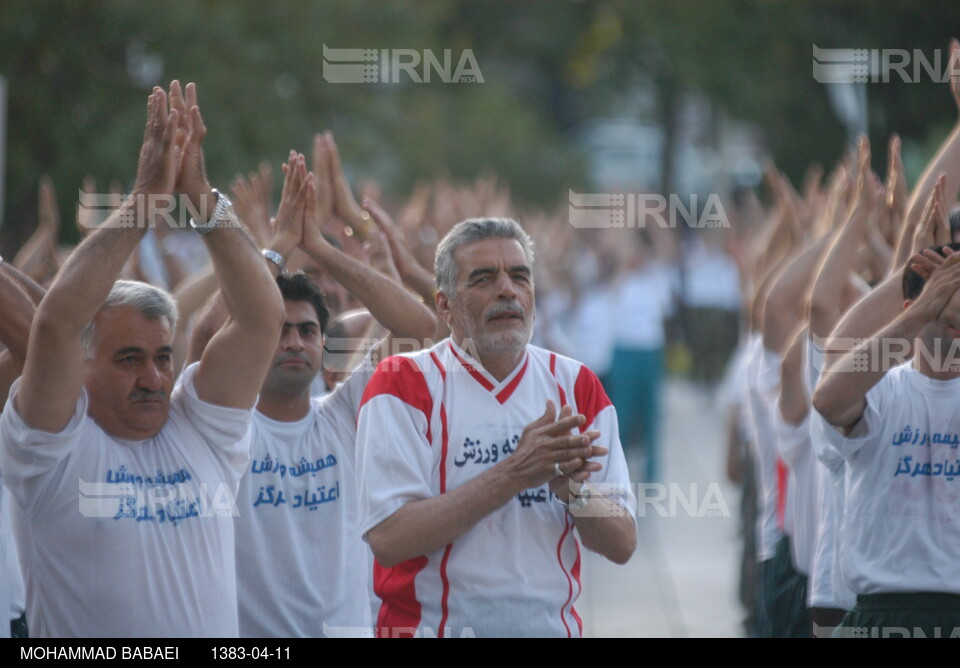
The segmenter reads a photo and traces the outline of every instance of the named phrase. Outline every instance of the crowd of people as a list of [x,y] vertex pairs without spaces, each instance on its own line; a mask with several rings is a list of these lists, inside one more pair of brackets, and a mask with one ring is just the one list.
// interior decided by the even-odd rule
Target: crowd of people
[[[766,217],[744,269],[749,333],[739,349],[723,391],[731,409],[731,474],[744,484],[745,547],[740,594],[749,611],[747,631],[756,636],[948,637],[960,634],[960,579],[956,564],[960,540],[953,504],[958,498],[960,424],[955,397],[960,376],[960,284],[957,255],[960,226],[952,208],[960,189],[960,120],[912,187],[908,189],[896,134],[888,142],[886,179],[873,172],[871,148],[865,136],[827,178],[812,168],[800,194],[775,170],[767,174],[772,204],[765,209],[744,203]],[[951,78],[950,87],[960,112],[960,77]],[[960,47],[954,40],[950,50],[955,58]]]
[[[460,189],[442,184],[414,193],[394,222],[365,185],[360,207],[346,179],[332,135],[316,134],[310,160],[292,150],[283,166],[283,186],[276,209],[272,208],[269,167],[235,179],[228,194],[211,188],[204,164],[205,126],[194,85],[174,83],[148,97],[146,128],[132,191],[97,210],[94,183],[86,182],[77,221],[84,240],[66,253],[57,244],[59,221],[51,182],[41,182],[39,225],[13,261],[0,261],[0,365],[5,402],[0,421],[0,472],[3,484],[0,609],[10,607],[10,635],[37,637],[579,636],[580,546],[624,564],[636,548],[635,505],[613,405],[595,373],[571,357],[531,344],[536,314],[534,295],[552,258],[547,244],[536,264],[532,236],[515,220],[507,193],[490,179]],[[171,199],[190,215],[186,230],[172,219]],[[532,221],[526,227],[540,234],[549,223]]]
[[[740,586],[749,636],[960,635],[960,578],[954,579],[960,542],[950,504],[960,498],[960,418],[952,400],[960,378],[960,216],[950,207],[960,192],[960,119],[912,189],[908,189],[896,135],[888,143],[885,179],[875,173],[866,137],[827,175],[813,166],[798,191],[773,167],[766,172],[767,204],[747,189],[728,201],[722,229],[679,230],[650,221],[639,229],[588,231],[570,225],[566,212],[519,208],[493,176],[460,186],[443,180],[419,186],[404,201],[390,201],[375,183],[358,180],[356,198],[330,132],[315,135],[309,157],[290,150],[276,207],[270,165],[236,177],[226,193],[210,188],[204,164],[205,126],[194,85],[173,84],[148,98],[147,126],[130,195],[116,185],[99,209],[94,180],[85,181],[76,223],[83,240],[74,249],[59,246],[61,220],[52,182],[40,180],[37,229],[11,260],[0,260],[0,353],[1,609],[8,605],[13,637],[198,636],[268,637],[529,635],[580,636],[581,546],[624,564],[636,549],[636,500],[630,483],[662,481],[662,417],[668,361],[715,390],[730,416],[728,475],[741,484],[744,545]],[[684,364],[670,348],[682,337],[691,358]],[[960,80],[950,82],[960,112]]]

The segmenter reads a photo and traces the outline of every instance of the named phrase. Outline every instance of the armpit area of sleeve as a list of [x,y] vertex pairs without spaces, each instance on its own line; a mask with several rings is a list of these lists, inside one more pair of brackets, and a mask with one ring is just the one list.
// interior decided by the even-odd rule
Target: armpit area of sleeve
[[239,478],[246,469],[249,459],[250,440],[245,438],[252,419],[253,409],[240,409],[221,406],[206,402],[198,397],[195,386],[195,375],[200,363],[194,363],[184,370],[172,395],[171,414],[175,411],[181,412],[193,429],[197,431],[221,462]]
[[429,481],[433,464],[433,452],[426,438],[427,423],[425,414],[392,396],[380,395],[369,400],[361,409],[359,417],[357,443],[358,481],[360,501],[360,529],[365,541],[367,533],[410,502],[434,497]]
[[200,363],[194,363],[184,370],[173,393],[172,403],[181,405],[186,416],[193,426],[202,432],[205,437],[210,437],[212,443],[235,442],[243,437],[249,426],[253,413],[253,409],[242,409],[220,406],[203,401],[196,393],[195,378]]
[[11,387],[8,399],[0,419],[0,468],[6,481],[14,486],[19,482],[45,473],[54,469],[72,452],[82,438],[82,425],[90,419],[87,415],[88,399],[86,390],[82,388],[74,413],[63,430],[58,433],[52,433],[29,427],[16,410],[14,400],[17,395],[21,379],[17,378]]
[[851,459],[862,447],[875,441],[882,426],[882,419],[870,401],[868,396],[864,413],[849,434],[845,436],[835,426],[822,419],[823,431],[829,443],[847,460]]

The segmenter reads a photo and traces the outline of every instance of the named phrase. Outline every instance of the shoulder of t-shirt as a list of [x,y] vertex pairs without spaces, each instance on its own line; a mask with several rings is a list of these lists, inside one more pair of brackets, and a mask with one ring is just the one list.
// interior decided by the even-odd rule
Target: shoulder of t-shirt
[[423,412],[429,421],[432,411],[433,404],[431,390],[446,372],[444,365],[440,358],[442,350],[438,345],[433,348],[412,353],[406,353],[388,357],[379,363],[367,384],[360,402],[360,411],[369,402],[377,397],[386,395],[397,399],[413,408]]
[[532,358],[541,366],[545,366],[549,374],[556,380],[561,399],[564,403],[575,404],[577,411],[585,416],[586,420],[580,431],[584,431],[592,425],[597,415],[612,404],[606,392],[595,373],[581,362],[561,354],[531,345],[528,350]]

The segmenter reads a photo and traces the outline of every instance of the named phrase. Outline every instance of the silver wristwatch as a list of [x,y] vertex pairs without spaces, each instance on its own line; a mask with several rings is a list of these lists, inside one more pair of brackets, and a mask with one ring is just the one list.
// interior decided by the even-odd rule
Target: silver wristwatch
[[261,252],[264,258],[275,264],[278,268],[281,274],[285,271],[285,261],[282,255],[278,252],[271,249],[263,249]]
[[231,200],[225,195],[214,188],[212,191],[218,199],[214,209],[213,213],[208,222],[200,224],[191,216],[189,223],[199,234],[204,235],[219,227],[225,227],[230,226],[230,218],[228,215],[228,210],[232,205]]
[[563,501],[558,495],[556,499],[559,503],[570,512],[578,511],[583,509],[589,504],[590,492],[587,482],[583,482],[575,495],[571,490],[568,501]]

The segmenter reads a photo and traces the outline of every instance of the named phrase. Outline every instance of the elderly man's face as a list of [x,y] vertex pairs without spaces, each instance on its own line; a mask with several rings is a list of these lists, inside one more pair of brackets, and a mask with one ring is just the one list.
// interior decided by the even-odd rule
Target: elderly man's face
[[94,357],[86,362],[84,383],[89,396],[89,414],[108,433],[115,437],[132,440],[141,440],[151,437],[160,431],[168,417],[170,396],[174,382],[172,336],[169,324],[165,318],[148,319],[131,306],[101,311],[96,317],[96,333]]
[[531,338],[534,319],[534,288],[531,268],[519,242],[511,239],[487,239],[458,247],[453,253],[459,268],[455,295],[440,300],[438,306],[456,341],[470,352],[472,344],[481,357],[520,354]]

